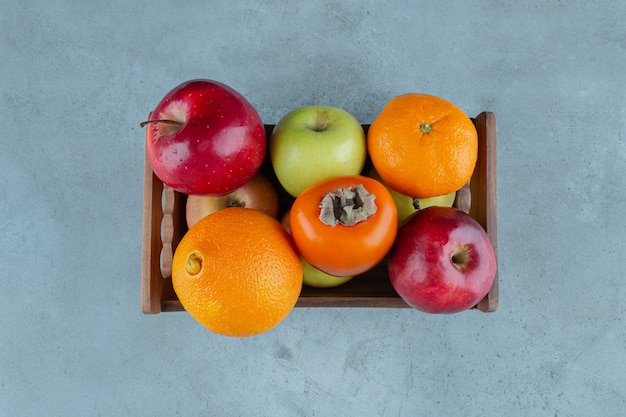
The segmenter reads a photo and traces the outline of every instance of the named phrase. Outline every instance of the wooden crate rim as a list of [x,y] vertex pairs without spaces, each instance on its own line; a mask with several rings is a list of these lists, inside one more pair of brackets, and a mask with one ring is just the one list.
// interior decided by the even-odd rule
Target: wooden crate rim
[[[142,311],[146,314],[155,314],[168,311],[185,311],[171,289],[171,261],[177,242],[181,239],[184,232],[184,211],[181,207],[182,195],[163,185],[153,172],[146,157],[144,175],[141,295]],[[472,119],[476,127],[479,139],[479,152],[477,164],[472,179],[457,195],[457,203],[474,218],[484,227],[491,241],[497,256],[497,143],[495,114],[491,112],[483,112]],[[365,291],[357,286],[362,277],[356,277],[348,283],[334,289],[317,289],[305,286],[296,307],[405,308],[409,307],[393,290],[389,290],[391,284],[382,282],[378,274],[387,275],[379,266],[373,269],[370,275],[365,274],[360,284],[382,291],[378,293]],[[492,312],[497,309],[499,302],[499,278],[497,273],[489,293],[474,307],[480,312]],[[275,125],[265,125],[268,134]],[[367,130],[370,125],[365,124],[363,129]]]

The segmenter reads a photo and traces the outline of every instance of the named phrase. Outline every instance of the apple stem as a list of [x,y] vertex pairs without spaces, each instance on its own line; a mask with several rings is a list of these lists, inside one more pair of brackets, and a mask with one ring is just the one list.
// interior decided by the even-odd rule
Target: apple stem
[[321,110],[317,112],[316,118],[313,124],[308,126],[309,129],[315,132],[322,132],[328,129],[329,126],[328,113],[324,111]]
[[245,202],[241,201],[242,202],[233,199],[228,201],[227,207],[231,208],[232,207],[236,207],[245,208],[246,205]]
[[156,119],[154,120],[150,120],[142,122],[139,126],[142,128],[146,126],[148,124],[155,124],[159,123],[170,124],[174,125],[181,126],[184,124],[178,121],[165,119]]

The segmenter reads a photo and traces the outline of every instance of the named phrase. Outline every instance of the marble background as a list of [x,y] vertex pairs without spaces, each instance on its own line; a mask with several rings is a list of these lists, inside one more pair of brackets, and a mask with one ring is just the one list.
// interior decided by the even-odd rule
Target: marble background
[[[626,4],[622,2],[576,1],[288,1],[118,1],[105,2],[1,0],[0,12],[0,219],[0,416],[337,416],[618,416],[626,410],[626,282],[624,275],[626,132]],[[424,92],[448,98],[472,116],[486,110],[497,114],[498,164],[500,307],[495,313],[468,312],[449,316],[431,316],[407,309],[297,309],[273,331],[253,338],[235,339],[212,335],[185,313],[141,314],[140,292],[144,133],[137,125],[169,89],[190,78],[211,78],[227,83],[248,97],[269,125],[289,110],[308,103],[341,106],[369,124],[388,99],[404,92]]]

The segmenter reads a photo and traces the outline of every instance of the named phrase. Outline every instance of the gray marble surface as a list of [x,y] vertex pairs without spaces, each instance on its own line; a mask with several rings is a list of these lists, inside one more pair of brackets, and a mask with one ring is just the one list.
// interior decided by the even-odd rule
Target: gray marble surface
[[[384,1],[255,1],[217,2],[123,1],[103,2],[2,0],[0,4],[0,112],[2,119],[0,166],[0,416],[416,416],[619,416],[626,410],[626,281],[623,274],[626,147],[626,6],[624,2]],[[486,110],[497,114],[498,164],[500,307],[495,313],[468,312],[449,316],[429,316],[410,309],[296,309],[273,332],[247,339],[224,338],[208,332],[185,313],[142,314],[140,306],[141,237],[144,135],[138,124],[170,88],[190,78],[212,78],[229,84],[251,100],[269,125],[288,111],[305,104],[329,104],[345,108],[365,124],[371,122],[387,99],[404,92],[424,92],[448,98],[472,116]]]

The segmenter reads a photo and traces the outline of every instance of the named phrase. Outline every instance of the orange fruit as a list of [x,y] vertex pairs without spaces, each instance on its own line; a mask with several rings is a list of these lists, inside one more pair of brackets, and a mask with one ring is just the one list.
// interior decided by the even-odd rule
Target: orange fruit
[[259,211],[245,208],[225,208],[209,215],[198,222],[185,234],[176,249],[173,260],[172,281],[174,289],[182,305],[193,318],[210,330],[223,336],[246,337],[264,333],[279,324],[295,306],[301,291],[303,274],[300,258],[290,237],[277,220]]
[[456,105],[440,97],[424,94],[410,93],[395,97],[388,102],[370,126],[367,137],[368,151],[375,169],[386,184],[398,192],[417,198],[426,198],[448,194],[458,190],[463,187],[472,176],[477,160],[478,143],[477,132],[470,118],[463,113]]

